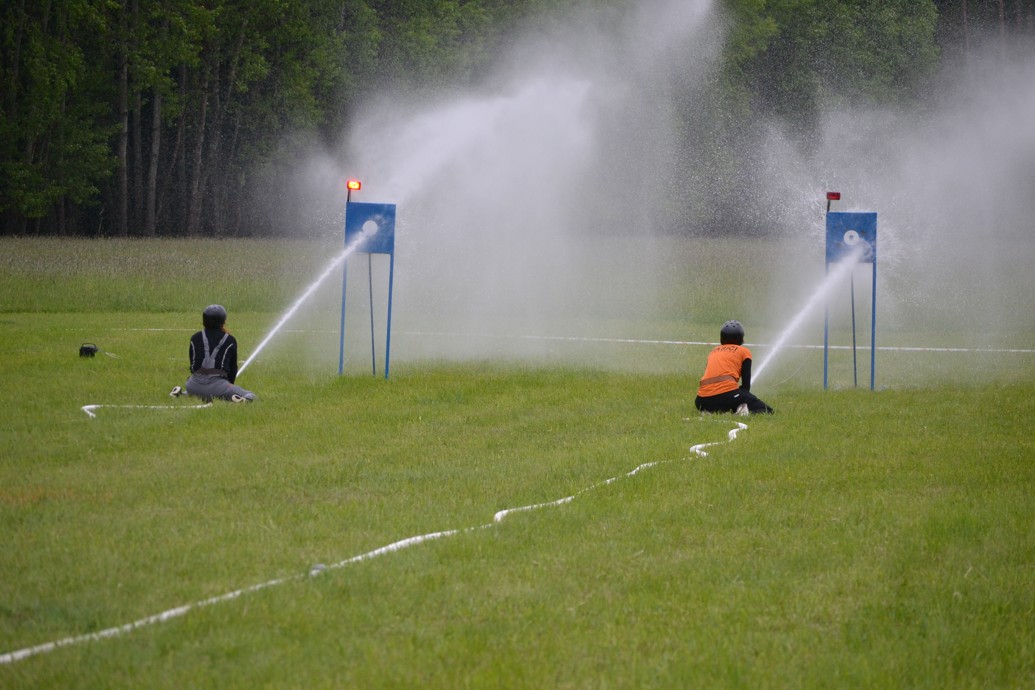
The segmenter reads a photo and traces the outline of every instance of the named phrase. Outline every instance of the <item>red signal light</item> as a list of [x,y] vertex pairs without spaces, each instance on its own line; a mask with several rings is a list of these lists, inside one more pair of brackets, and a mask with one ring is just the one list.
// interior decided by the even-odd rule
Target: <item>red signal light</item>
[[346,185],[348,190],[352,191],[356,191],[361,189],[361,181],[354,179],[349,179]]
[[826,192],[826,198],[828,201],[839,200],[841,199],[841,192]]

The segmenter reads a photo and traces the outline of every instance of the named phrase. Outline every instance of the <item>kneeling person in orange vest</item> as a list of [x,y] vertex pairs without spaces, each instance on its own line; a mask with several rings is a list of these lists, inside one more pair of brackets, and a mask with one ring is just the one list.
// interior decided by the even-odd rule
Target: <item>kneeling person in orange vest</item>
[[720,332],[720,344],[710,352],[704,374],[700,381],[695,404],[698,410],[704,412],[732,412],[742,415],[753,413],[773,413],[773,409],[750,392],[752,359],[750,350],[743,346],[744,328],[738,321],[732,320],[725,323]]

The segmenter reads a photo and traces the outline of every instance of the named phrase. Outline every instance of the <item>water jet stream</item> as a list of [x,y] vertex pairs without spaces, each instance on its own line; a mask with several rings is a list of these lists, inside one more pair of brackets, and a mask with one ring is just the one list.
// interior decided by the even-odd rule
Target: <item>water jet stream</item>
[[342,253],[335,257],[319,276],[312,282],[272,328],[238,370],[238,377],[307,300],[320,286],[332,272],[356,250],[358,246],[377,233],[377,227],[370,228],[364,227],[364,232],[348,245]]
[[852,252],[836,265],[836,269],[828,273],[824,279],[803,307],[784,330],[772,344],[766,356],[752,373],[752,383],[757,382],[761,374],[781,350],[786,342],[798,329],[806,318],[820,302],[826,298],[835,287],[843,281],[860,261],[870,247],[864,242],[856,245]]

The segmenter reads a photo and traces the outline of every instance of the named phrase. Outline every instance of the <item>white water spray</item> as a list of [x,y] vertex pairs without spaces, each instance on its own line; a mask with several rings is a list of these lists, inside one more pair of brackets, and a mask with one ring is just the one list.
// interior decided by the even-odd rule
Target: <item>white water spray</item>
[[869,245],[863,242],[856,244],[852,252],[846,255],[844,259],[837,264],[837,268],[828,274],[807,301],[803,307],[774,342],[771,346],[766,356],[752,373],[752,383],[757,382],[761,374],[780,351],[789,338],[794,334],[819,303],[825,300],[836,286],[840,284],[852,271],[869,249]]
[[358,246],[377,233],[379,227],[374,223],[367,222],[363,227],[363,232],[335,258],[331,262],[324,270],[305,290],[283,315],[258,345],[252,353],[238,369],[238,376],[242,373],[281,329],[320,286],[332,272],[356,250]]

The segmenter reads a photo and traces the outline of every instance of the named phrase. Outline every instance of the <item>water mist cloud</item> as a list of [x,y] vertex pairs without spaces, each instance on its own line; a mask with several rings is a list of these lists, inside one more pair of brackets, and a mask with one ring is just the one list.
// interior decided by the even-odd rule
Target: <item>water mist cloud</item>
[[866,210],[879,212],[879,330],[901,344],[952,332],[956,345],[988,345],[989,333],[999,343],[1023,344],[1035,328],[1035,317],[1028,305],[1035,286],[1030,267],[1035,259],[1035,192],[1035,83],[1029,77],[1035,70],[1035,55],[1006,63],[998,50],[986,58],[973,57],[969,67],[948,72],[921,106],[907,109],[828,109],[819,139],[807,157],[773,128],[761,147],[768,175],[766,193],[791,248],[784,260],[789,284],[768,305],[775,327],[787,317],[804,288],[800,278],[814,282],[822,273],[824,190],[841,190],[846,201],[835,210]]
[[[467,93],[417,103],[395,98],[370,105],[354,127],[348,146],[350,170],[364,178],[364,199],[395,202],[400,206],[397,254],[397,305],[412,327],[464,333],[555,333],[559,320],[572,329],[578,318],[607,307],[608,280],[586,262],[585,245],[592,237],[634,234],[652,229],[651,197],[671,174],[669,156],[675,119],[665,90],[674,73],[695,66],[680,79],[704,79],[722,45],[708,1],[665,0],[639,3],[624,16],[594,15],[518,42],[488,83]],[[479,356],[479,347],[498,356],[501,344],[472,341],[459,348],[454,342],[442,356]],[[639,277],[652,281],[648,268]]]
[[[524,334],[644,337],[634,329],[662,312],[663,294],[671,289],[646,243],[635,241],[655,231],[695,231],[690,222],[673,228],[671,211],[688,200],[731,209],[731,225],[762,237],[784,284],[768,285],[737,314],[754,325],[755,338],[778,334],[823,277],[823,192],[837,189],[846,195],[839,209],[879,212],[879,334],[904,345],[946,331],[971,333],[955,345],[980,345],[990,330],[1014,342],[1035,330],[1027,299],[1035,287],[1030,275],[1035,194],[1035,57],[973,59],[968,69],[947,73],[933,94],[917,108],[828,107],[807,150],[778,123],[753,121],[737,150],[721,154],[739,164],[717,171],[675,158],[689,139],[673,127],[680,122],[707,145],[714,112],[707,103],[707,87],[717,73],[725,25],[711,1],[658,0],[636,3],[620,16],[596,11],[516,40],[491,76],[477,87],[436,97],[388,95],[359,112],[342,155],[319,155],[298,180],[328,205],[311,204],[333,238],[341,232],[342,180],[353,175],[363,178],[362,200],[399,204],[396,287],[396,326],[412,330],[491,335]],[[538,351],[546,341],[468,338],[420,345],[427,356],[489,357]],[[807,323],[800,339],[813,344],[823,331]]]

